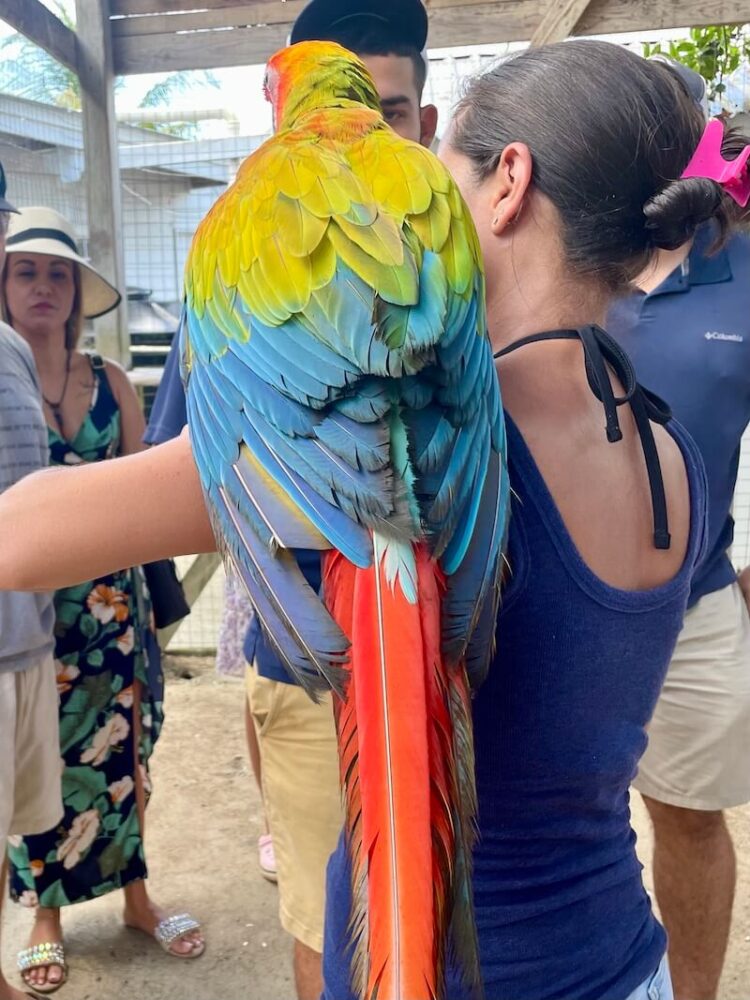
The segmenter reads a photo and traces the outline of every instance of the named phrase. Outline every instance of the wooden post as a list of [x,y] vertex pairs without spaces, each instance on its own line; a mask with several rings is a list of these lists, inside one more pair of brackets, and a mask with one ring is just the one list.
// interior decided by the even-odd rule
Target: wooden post
[[101,353],[127,366],[129,362],[129,342],[122,237],[122,209],[118,159],[117,130],[114,108],[114,76],[112,66],[109,0],[76,0],[77,32],[79,51],[79,76],[81,85],[89,238],[89,255],[94,266],[122,292],[124,301],[119,308],[95,322],[97,345]]
[[572,34],[577,24],[590,4],[591,0],[552,0],[547,8],[543,18],[533,35],[530,43],[532,47],[536,47],[555,42],[562,41]]
[[[197,556],[181,581],[188,605],[192,608],[220,566],[221,558],[217,553],[205,553]],[[181,625],[182,620],[166,628],[159,630],[158,637],[162,649],[166,649],[169,643]]]

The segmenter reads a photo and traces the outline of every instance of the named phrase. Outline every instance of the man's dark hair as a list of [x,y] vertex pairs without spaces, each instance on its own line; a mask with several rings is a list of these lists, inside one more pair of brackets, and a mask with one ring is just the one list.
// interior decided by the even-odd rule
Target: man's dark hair
[[419,100],[421,100],[427,76],[427,66],[421,53],[413,46],[399,40],[397,31],[385,24],[365,20],[366,28],[362,24],[363,19],[358,19],[331,30],[326,39],[338,43],[361,57],[374,56],[395,56],[411,59],[413,66],[415,84]]
[[[715,217],[722,229],[738,215],[730,198],[716,182],[700,177],[680,179],[701,138],[705,122],[701,111],[689,95],[684,83],[671,68],[604,41],[571,41],[564,44],[531,49],[509,59],[473,81],[458,108],[452,138],[453,146],[471,159],[480,180],[494,173],[505,146],[514,141],[527,144],[533,158],[533,183],[556,207],[562,220],[562,236],[568,263],[579,274],[595,277],[612,290],[619,290],[644,268],[656,248],[674,249],[688,241],[700,225]],[[726,158],[734,157],[749,141],[727,128],[723,151]]]

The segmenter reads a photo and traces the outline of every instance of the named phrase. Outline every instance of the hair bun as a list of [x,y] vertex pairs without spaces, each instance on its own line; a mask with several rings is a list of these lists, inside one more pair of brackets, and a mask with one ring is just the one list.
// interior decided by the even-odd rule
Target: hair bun
[[693,237],[698,227],[716,215],[723,201],[723,191],[717,183],[709,179],[697,177],[673,181],[646,203],[643,210],[646,218],[645,227],[649,234],[652,244],[660,249],[673,250],[683,245]]

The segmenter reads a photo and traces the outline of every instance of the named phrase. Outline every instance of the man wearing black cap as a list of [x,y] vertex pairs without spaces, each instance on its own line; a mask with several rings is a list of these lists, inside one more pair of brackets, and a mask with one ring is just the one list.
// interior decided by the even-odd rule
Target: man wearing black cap
[[[245,644],[249,709],[258,735],[261,754],[263,797],[276,860],[281,924],[295,940],[294,957],[295,982],[299,1000],[317,1000],[322,991],[321,958],[323,935],[325,865],[335,846],[342,824],[336,743],[330,696],[316,706],[292,680],[262,637],[257,622],[251,625]],[[335,40],[362,57],[375,81],[386,121],[403,137],[430,146],[437,127],[437,108],[420,105],[428,67],[424,54],[428,27],[427,15],[421,0],[312,0],[297,19],[290,37],[291,44],[307,40]],[[179,434],[186,422],[184,389],[179,379],[176,345],[170,354],[145,439],[150,444],[162,443]],[[320,560],[318,552],[298,552],[299,565],[314,590],[320,589]]]
[[386,121],[402,136],[429,146],[434,138],[437,125],[437,109],[432,105],[420,106],[427,74],[426,47],[429,20],[421,0],[312,0],[295,22],[290,38],[291,44],[307,40],[325,40],[336,41],[364,58],[378,90]]
[[[0,907],[4,893],[6,845],[9,836],[39,833],[55,827],[62,816],[62,806],[59,757],[57,691],[53,652],[54,611],[52,595],[0,591]],[[47,433],[36,371],[29,346],[7,325],[0,323],[0,492],[47,463]],[[0,164],[0,273],[3,267],[8,214],[16,211],[6,198],[5,174]],[[20,1000],[29,995],[13,989],[0,972],[0,1000]]]

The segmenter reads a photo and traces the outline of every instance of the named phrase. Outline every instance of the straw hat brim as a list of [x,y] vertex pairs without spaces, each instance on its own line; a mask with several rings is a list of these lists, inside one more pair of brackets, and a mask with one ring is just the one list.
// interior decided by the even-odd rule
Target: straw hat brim
[[6,254],[29,253],[42,254],[72,261],[80,266],[82,311],[86,319],[95,319],[108,313],[117,307],[122,299],[120,292],[94,269],[90,264],[75,251],[57,239],[33,238],[15,242],[11,236],[6,243]]

